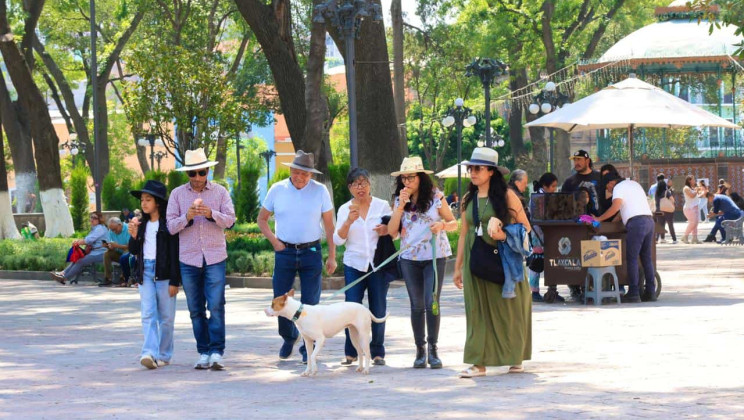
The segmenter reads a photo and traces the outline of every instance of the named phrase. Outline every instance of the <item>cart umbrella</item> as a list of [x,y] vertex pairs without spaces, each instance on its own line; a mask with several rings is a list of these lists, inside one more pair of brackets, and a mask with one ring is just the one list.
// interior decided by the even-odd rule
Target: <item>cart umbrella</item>
[[629,161],[631,178],[633,178],[633,129],[637,127],[677,128],[686,127],[720,127],[736,129],[741,127],[675,96],[657,87],[642,81],[632,76],[582,99],[526,124],[527,127],[543,127],[558,128],[570,132],[603,129],[616,129],[623,128],[628,129]]

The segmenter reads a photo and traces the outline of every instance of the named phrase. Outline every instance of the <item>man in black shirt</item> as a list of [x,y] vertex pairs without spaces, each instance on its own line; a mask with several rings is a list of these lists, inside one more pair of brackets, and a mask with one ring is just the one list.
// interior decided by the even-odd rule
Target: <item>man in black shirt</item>
[[[599,185],[601,180],[601,176],[599,172],[593,169],[593,163],[587,151],[583,150],[578,150],[569,158],[573,160],[575,173],[564,181],[561,192],[576,192],[582,187],[586,188],[590,194],[590,199],[593,203],[593,207],[596,209],[600,208],[598,198]],[[582,286],[570,286],[572,300],[579,301],[582,299]]]
[[593,169],[593,163],[588,153],[584,150],[579,150],[570,157],[573,161],[575,173],[564,181],[561,192],[575,192],[581,187],[586,187],[592,192],[592,198],[595,202],[595,208],[599,208],[599,205],[596,201],[598,196],[597,193],[601,177],[600,173]]

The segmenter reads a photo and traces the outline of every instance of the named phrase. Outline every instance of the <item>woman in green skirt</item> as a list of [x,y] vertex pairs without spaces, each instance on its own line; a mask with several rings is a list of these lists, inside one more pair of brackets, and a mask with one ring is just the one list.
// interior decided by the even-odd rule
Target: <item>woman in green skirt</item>
[[[481,236],[486,243],[494,247],[498,241],[507,239],[505,232],[499,228],[488,230],[489,220],[494,216],[505,224],[522,223],[529,232],[531,228],[517,194],[508,189],[503,176],[508,170],[498,166],[498,153],[491,148],[475,148],[470,160],[465,162],[471,181],[463,200],[460,237],[466,240],[459,240],[453,282],[457,288],[463,289],[464,295],[467,328],[463,362],[473,365],[459,373],[462,378],[486,376],[486,366],[510,366],[509,373],[523,372],[522,362],[531,358],[531,295],[528,283],[522,280],[515,285],[516,298],[502,298],[502,286],[473,276],[470,270],[470,254],[476,235]],[[471,206],[473,200],[478,200],[478,220],[474,221]]]

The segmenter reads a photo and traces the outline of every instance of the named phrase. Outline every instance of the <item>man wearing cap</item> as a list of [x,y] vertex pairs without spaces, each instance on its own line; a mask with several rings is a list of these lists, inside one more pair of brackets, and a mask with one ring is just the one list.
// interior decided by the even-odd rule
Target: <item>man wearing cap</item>
[[[600,173],[593,169],[593,163],[587,151],[583,150],[577,150],[570,158],[573,162],[575,174],[566,179],[561,188],[561,192],[577,192],[581,187],[585,187],[590,193],[589,199],[593,201],[595,210],[599,208],[598,196],[597,192],[599,188],[601,177]],[[572,299],[576,301],[581,300],[582,286],[570,286],[571,294]]]
[[[298,149],[292,163],[283,165],[290,166],[290,177],[272,185],[265,198],[258,216],[258,224],[261,231],[275,249],[275,263],[272,283],[275,298],[291,290],[296,274],[300,277],[302,303],[313,305],[319,302],[321,291],[321,279],[323,264],[320,240],[324,231],[328,246],[328,257],[325,265],[326,271],[329,275],[336,271],[336,250],[333,240],[334,228],[333,217],[334,209],[329,192],[324,185],[312,179],[313,174],[321,174],[314,167],[314,155]],[[287,359],[291,354],[295,343],[299,337],[299,333],[292,321],[278,316],[278,326],[279,334],[284,340],[279,352],[280,359]],[[299,348],[304,363],[308,359],[304,343]],[[268,220],[273,213],[275,221],[275,232],[271,231]]]
[[[220,370],[224,368],[223,356],[225,347],[225,279],[227,252],[224,231],[234,225],[236,218],[232,201],[228,192],[225,188],[208,180],[209,168],[218,163],[207,159],[203,148],[185,152],[184,165],[176,170],[187,172],[189,183],[175,188],[171,193],[167,208],[167,227],[171,234],[179,234],[179,257],[182,282],[200,357],[195,365],[195,369],[209,369]],[[210,316],[205,313],[208,308]]]
[[570,157],[573,162],[575,174],[566,179],[561,188],[561,192],[576,192],[582,187],[588,188],[592,194],[591,199],[595,201],[595,208],[599,208],[599,204],[596,202],[597,198],[597,191],[601,178],[600,173],[593,169],[593,163],[588,153],[584,150],[579,150]]
[[[637,303],[642,301],[656,301],[655,284],[655,270],[652,258],[652,250],[654,238],[654,223],[643,187],[635,181],[623,179],[617,172],[608,172],[602,179],[603,183],[612,194],[612,204],[608,210],[595,220],[605,221],[611,218],[619,211],[627,231],[626,242],[626,262],[628,277],[629,289],[627,293],[620,298],[623,303]],[[639,269],[638,265],[639,257],[644,270],[645,280],[645,287],[642,293],[639,284]]]

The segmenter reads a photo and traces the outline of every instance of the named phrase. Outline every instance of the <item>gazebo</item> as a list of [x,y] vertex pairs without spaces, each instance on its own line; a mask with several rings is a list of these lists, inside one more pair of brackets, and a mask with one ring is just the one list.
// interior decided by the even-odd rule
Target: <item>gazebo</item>
[[[739,123],[744,116],[738,104],[743,96],[737,86],[738,73],[744,72],[744,67],[738,57],[732,57],[742,37],[735,36],[736,26],[723,26],[710,31],[710,23],[705,20],[698,23],[700,12],[688,8],[686,0],[675,0],[669,6],[655,8],[656,22],[639,29],[620,40],[595,61],[582,63],[578,70],[586,72],[621,62],[627,73],[636,73],[638,77],[734,123]],[[682,155],[678,151],[675,159],[668,159],[673,154],[667,147],[667,130],[655,131],[662,146],[651,150],[647,130],[639,129],[636,135],[637,140],[634,157],[641,162],[640,181],[644,184],[658,172],[665,170],[679,174],[692,173],[699,177],[711,180],[721,177],[742,178],[741,170],[744,166],[744,136],[742,130],[717,128],[704,128],[689,144]],[[628,162],[626,136],[619,132],[612,135],[608,129],[597,132],[597,158],[603,162]],[[603,80],[598,75],[595,80],[596,86],[603,86],[620,80]],[[744,186],[744,180],[740,180],[739,190]]]

